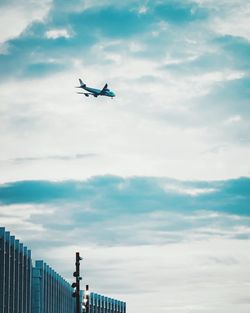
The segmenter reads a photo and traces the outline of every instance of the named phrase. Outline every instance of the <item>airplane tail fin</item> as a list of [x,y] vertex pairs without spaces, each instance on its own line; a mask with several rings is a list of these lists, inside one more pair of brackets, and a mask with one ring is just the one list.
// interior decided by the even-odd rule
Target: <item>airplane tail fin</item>
[[82,80],[79,78],[80,86],[80,87],[84,87],[82,88],[86,87],[86,83],[85,85]]

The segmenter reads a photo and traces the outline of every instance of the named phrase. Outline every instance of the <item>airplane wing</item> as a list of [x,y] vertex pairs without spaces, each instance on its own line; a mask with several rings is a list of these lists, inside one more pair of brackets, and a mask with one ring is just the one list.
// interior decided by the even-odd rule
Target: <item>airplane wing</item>
[[77,92],[77,94],[82,94],[88,97],[91,95],[95,97],[97,97],[97,95],[93,93],[87,92],[89,93],[81,92]]
[[106,89],[107,89],[108,85],[107,83],[106,83],[101,91],[100,90],[100,95],[103,94]]

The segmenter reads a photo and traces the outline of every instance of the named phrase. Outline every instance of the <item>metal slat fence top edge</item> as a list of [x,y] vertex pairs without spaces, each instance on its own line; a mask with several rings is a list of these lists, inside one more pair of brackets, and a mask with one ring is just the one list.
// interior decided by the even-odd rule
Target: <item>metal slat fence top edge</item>
[[59,281],[63,289],[69,289],[71,292],[72,290],[71,284],[67,281],[59,274],[45,262],[42,260],[36,260],[35,263],[35,267],[33,268],[38,268],[43,270],[49,277],[56,280],[57,281]]
[[5,239],[8,243],[10,240],[10,233],[11,232],[7,231],[4,233],[6,234]]
[[10,232],[5,230],[5,227],[0,227],[0,237],[7,241],[10,245],[12,247],[14,246],[16,249],[21,250],[22,253],[26,255],[29,254],[28,256],[31,256],[31,250],[27,250],[29,249],[18,239],[16,239],[16,237],[10,234]]
[[0,227],[0,236],[3,236],[5,232],[5,227]]
[[19,250],[19,245],[20,241],[17,239],[15,239],[15,246],[16,250]]
[[11,241],[11,244],[12,246],[15,241],[15,236],[11,235],[10,237]]
[[43,269],[44,265],[44,262],[41,260],[36,260],[35,263],[35,268]]
[[126,302],[112,298],[105,296],[92,292],[90,294],[90,302],[92,313],[100,312],[98,311],[100,310],[107,313],[115,313],[113,312],[121,313],[125,313],[126,311]]
[[28,249],[28,256],[31,260],[31,256],[32,254],[30,249]]
[[15,251],[15,237],[13,236],[11,236],[10,241],[11,246]]

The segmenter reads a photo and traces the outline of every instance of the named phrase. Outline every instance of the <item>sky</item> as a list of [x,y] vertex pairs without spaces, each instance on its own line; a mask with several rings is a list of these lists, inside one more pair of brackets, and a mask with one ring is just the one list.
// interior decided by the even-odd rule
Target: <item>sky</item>
[[[170,312],[175,313],[247,313],[250,309],[250,106],[250,6],[249,0],[130,0],[124,1],[98,0],[0,0],[0,147],[0,223],[32,250],[34,260],[43,259],[70,282],[74,263],[74,252],[79,251],[84,257],[82,267],[83,283],[89,284],[92,290],[127,302],[128,313]],[[90,87],[101,88],[107,83],[117,96],[113,99],[102,97],[85,97],[76,93],[79,77]]]

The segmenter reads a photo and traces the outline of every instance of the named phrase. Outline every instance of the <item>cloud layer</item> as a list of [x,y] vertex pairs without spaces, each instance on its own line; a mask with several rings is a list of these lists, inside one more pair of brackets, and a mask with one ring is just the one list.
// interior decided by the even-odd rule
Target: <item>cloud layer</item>
[[[15,35],[6,35],[2,42],[0,58],[1,78],[0,89],[3,101],[1,107],[1,142],[6,148],[2,156],[0,166],[6,181],[29,179],[77,179],[106,174],[129,176],[133,175],[168,176],[180,179],[223,179],[249,175],[249,83],[249,36],[247,18],[250,8],[244,1],[166,1],[127,1],[123,4],[112,1],[80,1],[67,3],[63,1],[48,1],[42,6],[27,2],[21,4],[23,10],[42,11],[39,16],[30,14]],[[108,81],[118,97],[112,102],[107,99],[86,99],[73,94],[79,76],[88,84],[101,87]],[[95,154],[99,157],[80,161],[74,155]],[[56,164],[50,155],[68,155],[69,159],[61,160]],[[17,158],[34,160],[29,164],[21,162],[14,165],[10,161]],[[9,5],[4,2],[1,7],[8,11]],[[238,26],[236,31],[233,22],[237,16]],[[79,175],[79,168],[83,169]]]
[[[60,182],[42,181],[27,181],[4,184],[0,186],[0,222],[32,249],[34,258],[44,259],[70,281],[75,251],[80,251],[84,255],[83,270],[84,281],[90,283],[92,290],[126,300],[131,312],[143,311],[150,312],[153,306],[152,297],[159,297],[156,310],[180,312],[186,310],[205,312],[214,312],[220,307],[221,312],[233,312],[237,307],[240,312],[247,312],[249,305],[247,290],[249,283],[246,273],[249,271],[248,250],[250,234],[249,179],[245,178],[228,181],[204,182],[179,181],[171,179],[138,177],[130,178],[105,176],[95,177],[85,181],[64,181]],[[165,293],[169,297],[161,297]]]

